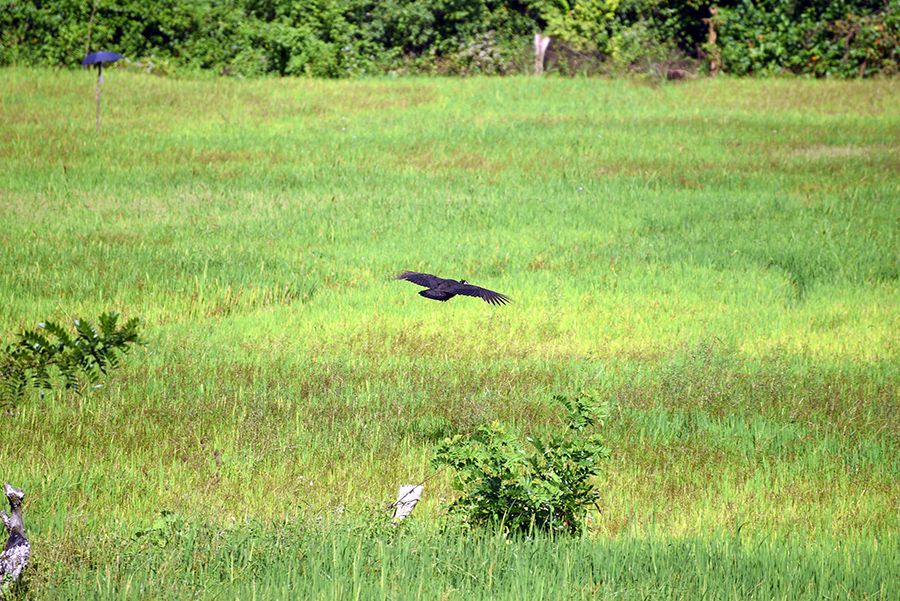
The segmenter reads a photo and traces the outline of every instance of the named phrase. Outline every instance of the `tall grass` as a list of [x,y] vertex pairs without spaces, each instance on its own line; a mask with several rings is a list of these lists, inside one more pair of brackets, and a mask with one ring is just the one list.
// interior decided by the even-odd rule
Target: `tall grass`
[[[47,317],[61,322],[110,310],[144,318],[149,344],[91,395],[34,397],[5,419],[0,454],[5,480],[26,488],[25,518],[39,563],[32,572],[31,596],[188,596],[208,586],[212,596],[308,597],[519,596],[545,585],[548,597],[792,598],[895,597],[898,509],[900,270],[900,117],[894,107],[898,83],[716,80],[657,87],[581,79],[360,80],[355,82],[174,80],[109,71],[103,87],[100,135],[93,131],[95,80],[88,72],[4,70],[0,119],[0,328],[5,339]],[[489,538],[469,545],[462,533],[440,533],[434,524],[451,492],[448,474],[430,470],[430,448],[440,438],[501,419],[523,435],[560,426],[546,398],[590,387],[612,408],[602,431],[613,453],[597,483],[604,497],[584,540],[511,542],[508,547],[538,563],[504,564],[503,586],[483,584],[492,569],[468,552],[502,556],[508,542]],[[404,484],[429,479],[417,513],[425,525],[413,535],[359,534],[348,521],[310,528],[337,515],[370,515]],[[414,285],[390,279],[405,268],[465,279],[512,296],[514,304],[499,309],[465,297],[442,305],[420,298]],[[564,562],[553,548],[620,566],[579,571],[578,581],[549,581]],[[430,548],[450,552],[455,577],[446,579]],[[237,551],[262,546],[265,560]],[[316,548],[315,560],[303,558],[297,548]]]
[[811,543],[801,538],[747,537],[736,531],[674,539],[651,532],[605,540],[536,537],[525,539],[506,539],[503,535],[454,531],[440,534],[416,527],[398,534],[352,519],[339,529],[282,524],[221,530],[206,525],[161,518],[154,529],[141,534],[136,541],[106,542],[117,549],[62,583],[54,591],[56,599],[81,599],[87,594],[96,599],[192,598],[353,599],[722,599],[891,599],[900,592],[894,570],[900,555],[895,539],[872,544],[833,539]]

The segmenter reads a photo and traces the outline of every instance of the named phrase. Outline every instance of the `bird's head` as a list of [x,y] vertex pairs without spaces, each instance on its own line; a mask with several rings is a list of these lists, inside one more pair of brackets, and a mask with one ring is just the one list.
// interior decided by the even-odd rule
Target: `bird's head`
[[459,283],[464,285],[469,283],[464,279],[461,279],[459,282]]

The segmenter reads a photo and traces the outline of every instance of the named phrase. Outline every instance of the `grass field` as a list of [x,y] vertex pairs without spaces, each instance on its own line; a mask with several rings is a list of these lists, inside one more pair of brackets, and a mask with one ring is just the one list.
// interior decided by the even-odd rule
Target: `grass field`
[[[898,81],[702,80],[658,87],[619,80],[558,79],[177,80],[106,71],[99,134],[95,132],[95,74],[5,69],[0,94],[0,335],[3,341],[47,318],[66,324],[110,310],[143,318],[146,342],[99,389],[80,397],[62,392],[32,397],[2,419],[1,479],[26,490],[25,518],[35,558],[22,598],[157,598],[900,599],[900,118]],[[592,388],[611,410],[600,430],[612,452],[596,484],[604,497],[583,538],[514,540],[444,524],[451,475],[430,468],[431,448],[442,438],[498,419],[522,434],[552,431],[562,423],[549,398]],[[467,297],[440,304],[417,296],[418,287],[391,278],[405,269],[464,279],[509,295],[515,303],[497,308]],[[402,484],[424,482],[426,491],[410,525],[390,532],[378,513]]]

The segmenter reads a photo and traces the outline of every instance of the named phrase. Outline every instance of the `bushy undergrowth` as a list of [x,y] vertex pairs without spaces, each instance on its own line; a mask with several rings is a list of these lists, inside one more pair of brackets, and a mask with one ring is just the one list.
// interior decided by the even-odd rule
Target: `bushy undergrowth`
[[721,58],[723,70],[738,75],[754,74],[759,75],[788,73],[847,78],[880,75],[896,75],[900,70],[900,6],[896,3],[861,3],[844,0],[824,3],[807,3],[755,2],[745,0],[737,6],[721,8],[718,15],[713,19],[718,31],[717,51]]
[[456,470],[453,477],[454,487],[463,494],[451,507],[451,511],[462,515],[467,524],[478,526],[499,526],[526,533],[534,529],[547,531],[576,533],[582,530],[587,505],[594,504],[600,496],[592,481],[600,466],[600,462],[608,453],[600,436],[589,431],[603,415],[590,395],[572,397],[556,396],[553,400],[567,410],[565,432],[543,439],[537,435],[526,438],[531,450],[526,451],[515,437],[499,422],[479,427],[475,434],[468,436],[459,435],[445,440],[436,447],[433,463],[437,468],[448,466]]
[[698,64],[737,75],[790,73],[838,77],[864,77],[898,73],[900,33],[900,5],[860,0],[833,2],[778,0],[732,0],[716,3],[679,0],[431,0],[424,2],[408,0],[302,0],[240,0],[212,4],[195,0],[179,0],[160,5],[149,1],[96,3],[63,0],[8,2],[0,13],[0,65],[77,65],[89,49],[114,50],[127,58],[120,66],[160,74],[201,71],[240,77],[279,75],[342,78],[378,73],[501,74],[531,70],[532,35],[539,31],[553,38],[546,71],[564,73],[640,73],[664,76],[673,68],[695,72]]

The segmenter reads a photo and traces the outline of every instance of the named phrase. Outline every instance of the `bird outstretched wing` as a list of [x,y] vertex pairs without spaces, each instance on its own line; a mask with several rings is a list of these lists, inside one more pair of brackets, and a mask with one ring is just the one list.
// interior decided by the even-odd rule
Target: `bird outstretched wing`
[[446,280],[442,278],[429,274],[413,272],[404,272],[397,276],[396,279],[401,279],[406,280],[427,288],[434,288],[436,287]]
[[469,284],[456,284],[447,291],[453,294],[481,298],[490,304],[499,305],[510,303],[511,299],[503,294],[496,292],[477,286]]

